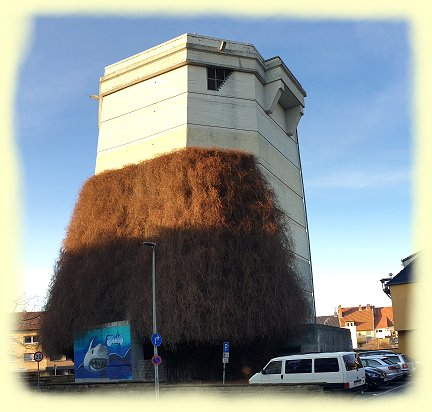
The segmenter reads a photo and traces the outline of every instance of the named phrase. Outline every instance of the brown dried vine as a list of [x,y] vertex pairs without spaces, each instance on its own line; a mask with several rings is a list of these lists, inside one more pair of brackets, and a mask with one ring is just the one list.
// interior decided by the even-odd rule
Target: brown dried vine
[[188,148],[120,169],[107,171],[89,178],[82,188],[69,225],[55,269],[43,318],[41,336],[45,350],[49,353],[71,353],[74,335],[103,322],[130,319],[139,339],[148,339],[152,332],[151,295],[151,249],[142,245],[143,241],[157,242],[157,264],[158,330],[163,335],[165,348],[174,351],[184,345],[213,345],[228,339],[239,348],[270,337],[276,342],[283,338],[293,325],[306,320],[308,307],[298,280],[289,232],[283,213],[276,203],[274,193],[260,171],[253,155],[240,152],[211,149]]

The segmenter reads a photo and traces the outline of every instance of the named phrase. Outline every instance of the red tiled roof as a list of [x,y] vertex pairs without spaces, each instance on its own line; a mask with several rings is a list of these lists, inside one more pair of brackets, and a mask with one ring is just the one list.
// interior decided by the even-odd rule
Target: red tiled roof
[[42,312],[18,312],[14,314],[13,329],[17,331],[29,331],[33,330],[35,331],[40,328],[40,324]]
[[383,307],[379,308],[375,308],[375,329],[382,329],[389,328],[393,326],[394,326],[393,309],[392,307]]
[[392,307],[384,307],[376,308],[372,305],[367,306],[361,306],[344,308],[340,308],[339,323],[341,328],[342,327],[346,326],[346,322],[354,322],[357,331],[365,331],[388,328],[394,326],[393,317],[393,311]]
[[361,306],[361,311],[359,306],[355,307],[343,308],[340,309],[341,315],[339,318],[340,327],[344,327],[346,322],[354,322],[357,331],[366,331],[374,329],[373,312],[374,305],[370,305],[369,308],[365,306]]

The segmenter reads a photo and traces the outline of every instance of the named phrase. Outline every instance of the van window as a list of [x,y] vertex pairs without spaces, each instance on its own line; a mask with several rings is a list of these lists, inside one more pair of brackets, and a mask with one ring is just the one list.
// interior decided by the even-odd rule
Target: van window
[[287,360],[285,364],[285,374],[306,373],[311,373],[312,371],[312,360],[310,359],[299,359],[297,360]]
[[282,365],[282,361],[272,361],[263,369],[262,373],[265,374],[280,374],[281,372]]
[[345,369],[348,371],[354,370],[363,367],[360,361],[356,364],[356,359],[355,354],[350,354],[346,355],[343,355],[344,365],[345,363]]
[[338,360],[337,358],[318,358],[314,360],[314,371],[317,372],[337,372],[339,371],[339,367]]

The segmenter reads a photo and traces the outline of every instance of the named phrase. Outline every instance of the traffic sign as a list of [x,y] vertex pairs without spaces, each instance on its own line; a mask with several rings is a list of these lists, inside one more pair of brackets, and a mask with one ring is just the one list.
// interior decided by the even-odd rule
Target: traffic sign
[[229,352],[229,342],[224,342],[223,345],[223,352]]
[[153,365],[160,365],[162,363],[162,359],[159,355],[155,355],[152,357],[152,361]]
[[223,357],[222,360],[223,363],[229,363],[229,358],[227,357]]
[[152,344],[155,346],[160,346],[162,342],[162,336],[158,333],[154,333],[151,338]]
[[224,352],[223,355],[224,358],[229,358],[229,352]]
[[34,353],[34,359],[37,363],[38,362],[42,361],[43,357],[43,353],[39,351]]

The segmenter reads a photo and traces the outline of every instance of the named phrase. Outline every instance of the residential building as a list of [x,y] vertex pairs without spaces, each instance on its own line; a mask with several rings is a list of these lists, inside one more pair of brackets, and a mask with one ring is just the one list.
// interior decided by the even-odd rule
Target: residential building
[[185,34],[106,67],[100,80],[99,101],[99,132],[95,173],[100,173],[106,170],[120,168],[127,164],[140,162],[174,150],[189,147],[203,147],[241,150],[255,155],[259,166],[274,190],[280,205],[286,213],[294,243],[294,252],[299,275],[310,304],[311,324],[315,318],[315,307],[309,238],[297,127],[304,110],[306,92],[279,56],[265,60],[252,44],[191,34]]
[[40,376],[71,374],[74,369],[73,361],[60,354],[55,356],[48,357],[45,355],[39,339],[39,331],[42,312],[18,312],[13,314],[13,321],[12,330],[10,335],[11,341],[11,361],[13,365],[13,370],[17,371],[19,377],[25,377],[32,374],[36,374],[38,370],[38,363],[34,359],[34,354],[41,351],[44,355],[39,365]]
[[413,303],[413,297],[415,285],[415,276],[417,252],[401,260],[403,268],[399,273],[392,277],[382,280],[383,286],[383,290],[391,297],[394,310],[394,327],[398,333],[398,351],[414,358],[413,349],[410,343],[411,336],[414,329],[414,324],[411,310]]
[[320,324],[343,328],[350,330],[352,343],[354,349],[362,346],[372,339],[375,338],[385,341],[390,344],[395,336],[395,331],[393,317],[393,311],[392,307],[376,307],[373,305],[368,304],[365,306],[360,305],[355,307],[349,307],[343,308],[339,305],[336,313],[331,316],[321,316],[317,317],[317,323]]

